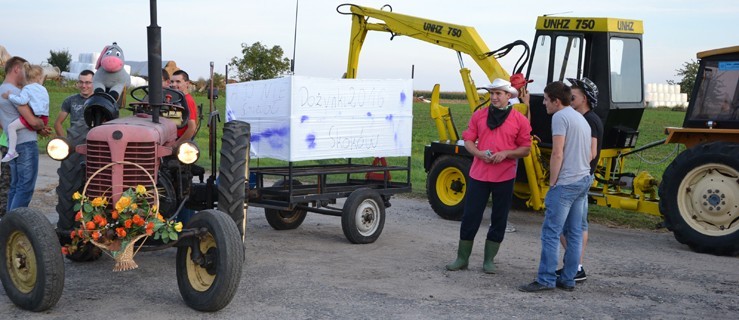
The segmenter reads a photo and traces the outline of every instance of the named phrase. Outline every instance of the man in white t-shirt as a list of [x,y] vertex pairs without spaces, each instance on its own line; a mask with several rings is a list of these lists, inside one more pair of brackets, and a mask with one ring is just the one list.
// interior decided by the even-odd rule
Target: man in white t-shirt
[[[544,103],[548,114],[552,114],[552,150],[550,162],[550,188],[546,195],[545,202],[546,208],[541,237],[542,243],[541,255],[537,279],[529,284],[521,286],[519,290],[526,292],[536,292],[558,288],[568,291],[574,290],[576,274],[581,254],[583,202],[587,200],[587,192],[590,183],[591,135],[590,127],[584,117],[570,106],[572,93],[570,88],[558,80],[546,86],[544,92]],[[559,258],[559,238],[563,231],[566,236],[567,244],[564,257],[564,266],[559,278],[556,274]]]

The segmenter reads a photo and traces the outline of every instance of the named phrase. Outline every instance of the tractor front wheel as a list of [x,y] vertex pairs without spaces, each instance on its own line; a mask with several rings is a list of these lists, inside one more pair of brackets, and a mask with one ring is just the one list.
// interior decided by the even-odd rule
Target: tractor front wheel
[[187,305],[196,310],[210,312],[220,310],[229,304],[233,298],[241,281],[242,267],[244,260],[244,248],[239,231],[229,215],[217,210],[205,210],[196,213],[187,225],[187,229],[199,229],[204,228],[208,231],[194,239],[189,239],[190,245],[178,247],[176,262],[176,270],[178,286],[183,299]]
[[37,210],[28,208],[17,208],[4,216],[0,223],[0,279],[8,297],[13,303],[23,309],[37,312],[46,310],[54,306],[60,298],[64,287],[64,262],[62,257],[61,248],[54,229],[45,216]]

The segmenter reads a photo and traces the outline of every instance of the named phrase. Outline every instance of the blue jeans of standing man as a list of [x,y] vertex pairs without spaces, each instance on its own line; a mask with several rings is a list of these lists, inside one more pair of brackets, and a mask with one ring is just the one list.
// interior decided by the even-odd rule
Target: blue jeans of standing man
[[[582,230],[581,230],[583,233],[588,231],[589,226],[588,219],[588,215],[589,205],[587,199],[588,199],[586,194],[586,201],[583,201],[583,205],[582,226]],[[589,178],[590,179],[588,185],[589,187],[592,186],[594,179],[594,175],[590,175]],[[566,239],[566,234],[567,230],[563,230],[563,234]]]
[[38,173],[39,157],[38,146],[37,141],[30,141],[16,145],[16,152],[20,155],[11,161],[10,160],[11,180],[10,189],[8,193],[7,211],[20,207],[27,207],[30,203],[33,194]]
[[[542,246],[540,262],[537,278],[537,282],[548,287],[554,287],[558,280],[566,286],[575,286],[574,278],[577,271],[581,252],[582,238],[582,228],[583,204],[587,199],[587,192],[591,181],[589,176],[585,176],[576,182],[568,185],[556,185],[548,190],[545,200],[546,211],[541,233]],[[565,250],[563,270],[559,280],[555,273],[558,264],[559,248],[559,236],[565,232],[567,245]]]

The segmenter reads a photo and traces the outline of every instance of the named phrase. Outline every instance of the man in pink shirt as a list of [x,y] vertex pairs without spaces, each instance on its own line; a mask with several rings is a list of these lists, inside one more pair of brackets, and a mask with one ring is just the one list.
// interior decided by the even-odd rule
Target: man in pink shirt
[[475,236],[480,226],[483,214],[489,198],[492,193],[493,203],[491,213],[491,224],[488,231],[485,244],[483,269],[485,273],[495,273],[494,257],[496,256],[504,237],[508,214],[511,206],[517,164],[517,160],[529,154],[531,142],[531,127],[528,118],[512,108],[509,99],[517,97],[518,93],[511,83],[502,79],[495,79],[491,84],[485,87],[490,93],[490,106],[476,111],[469,120],[468,129],[462,134],[466,149],[474,158],[469,174],[468,184],[466,188],[464,213],[462,218],[457,259],[446,267],[450,272],[467,268]]

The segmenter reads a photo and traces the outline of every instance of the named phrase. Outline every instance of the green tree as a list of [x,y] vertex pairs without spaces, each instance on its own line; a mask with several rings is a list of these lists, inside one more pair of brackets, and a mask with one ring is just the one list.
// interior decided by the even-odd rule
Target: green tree
[[[696,80],[697,73],[699,68],[699,63],[692,59],[689,61],[684,62],[682,68],[676,70],[677,74],[675,75],[682,77],[682,81],[676,83],[681,86],[681,92],[690,94],[692,92],[694,84]],[[668,83],[671,84],[676,84],[675,81],[669,80]]]
[[225,88],[226,81],[225,80],[225,76],[216,72],[214,72],[213,77],[213,83],[214,87],[220,90],[224,90]]
[[58,67],[60,71],[69,71],[69,65],[71,61],[71,55],[67,49],[58,51],[50,50],[50,57],[46,59],[50,65]]
[[243,57],[232,57],[230,65],[230,69],[235,71],[240,81],[270,79],[286,73],[289,70],[290,64],[289,58],[283,57],[284,52],[280,46],[274,46],[270,49],[258,42],[251,45],[244,43],[241,44]]

